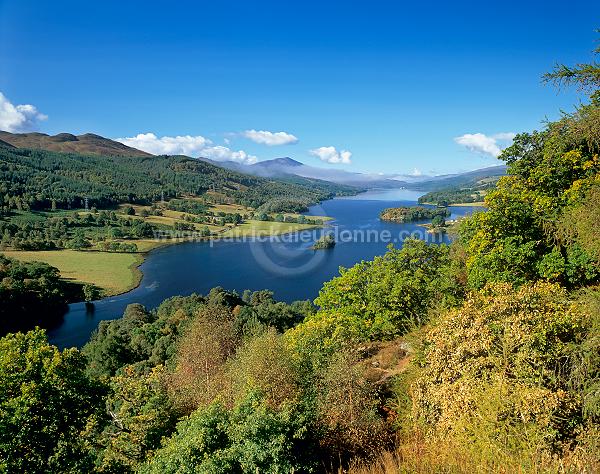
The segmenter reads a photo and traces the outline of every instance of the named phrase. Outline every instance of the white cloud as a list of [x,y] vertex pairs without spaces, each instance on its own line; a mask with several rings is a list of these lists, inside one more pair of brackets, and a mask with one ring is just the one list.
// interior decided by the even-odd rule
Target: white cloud
[[179,136],[173,137],[165,136],[158,138],[154,133],[142,133],[134,137],[118,138],[116,140],[128,146],[134,147],[153,154],[160,155],[174,155],[179,154],[192,155],[196,155],[207,146],[210,146],[210,141],[201,136]]
[[223,146],[214,146],[212,141],[202,136],[174,136],[176,137],[165,136],[158,138],[154,133],[142,133],[133,137],[117,138],[115,140],[124,144],[153,154],[162,155],[176,155],[181,154],[196,157],[200,157],[209,158],[218,161],[226,161],[230,160],[246,164],[251,164],[257,161],[256,157],[248,154],[242,150],[234,151],[227,147]]
[[252,164],[257,162],[257,157],[249,154],[242,150],[234,151],[224,146],[211,146],[203,149],[199,156],[212,159],[216,161],[233,161],[245,164]]
[[454,141],[459,144],[474,152],[498,158],[504,148],[513,140],[516,135],[512,132],[504,132],[488,136],[482,133],[467,134],[454,138]]
[[423,174],[421,170],[415,167],[410,175],[416,177],[422,176]]
[[321,147],[316,149],[310,150],[310,154],[317,157],[321,160],[328,163],[333,164],[350,164],[351,160],[352,152],[345,150],[338,151],[334,146],[329,146],[327,147]]
[[25,105],[13,105],[0,91],[0,130],[2,130],[14,133],[31,131],[37,129],[38,122],[47,120],[47,115],[40,113],[35,106],[27,104]]
[[298,138],[291,134],[284,132],[258,131],[253,129],[242,132],[243,136],[257,143],[272,146],[291,144],[298,142]]
[[516,133],[512,132],[503,132],[493,135],[494,140],[495,139],[501,141],[511,141],[516,137]]

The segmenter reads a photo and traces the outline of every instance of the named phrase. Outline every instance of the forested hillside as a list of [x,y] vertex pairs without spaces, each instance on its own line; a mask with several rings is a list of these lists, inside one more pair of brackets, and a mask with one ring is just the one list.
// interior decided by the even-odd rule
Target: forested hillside
[[440,206],[445,206],[454,204],[471,203],[478,203],[483,202],[485,195],[496,187],[498,179],[494,178],[489,178],[476,183],[474,185],[458,187],[452,187],[436,191],[431,191],[419,197],[418,202],[421,204],[432,204]]
[[121,319],[102,323],[85,348],[60,351],[49,344],[42,330],[0,338],[0,469],[8,472],[277,473],[346,472],[355,473],[514,473],[590,473],[600,471],[600,239],[597,226],[600,214],[600,64],[559,67],[547,80],[577,84],[590,94],[589,102],[536,132],[519,134],[501,156],[509,172],[485,198],[487,210],[462,221],[459,237],[450,245],[429,245],[413,238],[372,261],[363,261],[324,284],[315,302],[277,303],[268,290],[240,295],[217,288],[208,295],[170,298],[154,311],[131,304]]
[[316,180],[301,182],[284,182],[245,175],[224,169],[199,160],[181,156],[160,156],[138,157],[85,155],[60,153],[41,150],[19,149],[0,146],[0,195],[3,207],[26,207],[30,209],[49,209],[53,207],[62,209],[83,207],[83,199],[88,198],[89,206],[103,208],[120,203],[147,203],[184,194],[200,195],[209,190],[217,191],[239,204],[257,207],[274,199],[305,206],[331,197],[337,193],[357,192],[354,188],[340,186]]

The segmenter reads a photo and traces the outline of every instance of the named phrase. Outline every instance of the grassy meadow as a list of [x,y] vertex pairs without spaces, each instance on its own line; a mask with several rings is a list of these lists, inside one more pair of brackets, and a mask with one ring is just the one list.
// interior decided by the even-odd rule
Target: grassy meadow
[[[2,253],[22,261],[42,261],[59,269],[62,277],[71,282],[92,284],[101,289],[106,297],[126,292],[136,287],[141,280],[142,274],[138,268],[144,260],[144,254],[159,247],[178,243],[182,239],[166,240],[155,240],[151,238],[131,239],[125,241],[137,245],[137,252],[128,253],[108,252],[92,250],[3,250]],[[264,221],[250,219],[238,225],[229,224],[219,225],[192,223],[197,232],[206,227],[210,230],[212,238],[241,238],[245,237],[279,235],[315,228],[315,225],[286,222]],[[140,220],[156,225],[160,228],[173,228],[176,223],[184,223],[186,218],[194,215],[183,212],[165,209],[160,216],[156,215],[140,216],[142,210],[151,210],[150,206],[132,205],[137,215],[129,216],[118,213],[121,219]],[[90,214],[88,210],[43,212],[21,211],[14,214],[12,219],[30,222],[35,221],[42,221],[48,218],[71,214],[76,212],[80,215]],[[239,213],[247,213],[249,208],[233,204],[219,204],[209,207],[212,212]],[[298,217],[298,214],[285,213],[284,216]],[[326,221],[330,219],[326,217],[317,218]],[[125,206],[120,206],[118,211],[122,211]]]
[[88,283],[93,284],[102,289],[107,296],[123,293],[137,286],[141,280],[142,274],[137,268],[143,261],[143,256],[139,253],[115,253],[91,251],[61,250],[51,251],[3,251],[5,255],[23,261],[41,261],[49,264],[59,269],[62,277],[66,280],[79,283]]

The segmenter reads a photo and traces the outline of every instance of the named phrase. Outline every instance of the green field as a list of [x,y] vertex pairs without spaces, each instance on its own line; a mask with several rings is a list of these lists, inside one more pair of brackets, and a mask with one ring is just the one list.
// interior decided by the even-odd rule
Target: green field
[[114,295],[122,293],[136,287],[141,279],[142,274],[137,268],[143,261],[143,255],[134,253],[116,253],[67,250],[57,250],[55,251],[3,251],[6,256],[25,261],[40,261],[45,262],[59,269],[63,278],[70,281],[93,284],[104,290],[106,295]]
[[[102,289],[106,296],[121,294],[135,288],[141,280],[142,274],[137,267],[143,262],[145,253],[161,246],[173,244],[177,241],[157,241],[150,239],[132,240],[138,247],[138,253],[121,253],[69,250],[39,251],[22,251],[6,250],[1,252],[7,256],[24,261],[40,261],[45,262],[59,269],[62,277],[66,280],[81,283],[90,283]],[[279,235],[314,228],[315,226],[304,224],[256,221],[252,220],[225,231],[226,227],[221,228],[220,237],[238,237]]]
[[262,237],[272,235],[278,235],[316,228],[321,226],[292,223],[265,221],[250,220],[233,228],[222,234],[223,237],[245,237],[258,236]]
[[[160,246],[176,244],[179,240],[130,239],[126,241],[137,245],[138,252],[132,253],[119,253],[84,250],[63,250],[41,251],[7,250],[1,252],[8,256],[25,261],[40,261],[45,262],[59,269],[64,280],[80,283],[90,283],[103,290],[106,297],[126,292],[136,287],[141,280],[142,275],[138,267],[144,260],[144,254]],[[248,220],[239,225],[228,224],[224,226],[193,224],[197,231],[207,226],[215,238],[223,237],[232,238],[279,235],[320,227],[315,225],[268,221]],[[164,210],[162,216],[119,216],[124,219],[144,220],[150,223],[172,228],[177,222],[186,222],[183,216],[194,217],[193,215],[177,211]],[[44,212],[18,211],[11,219],[29,221],[42,220],[59,215],[66,215],[74,211]],[[222,212],[241,212],[245,208],[234,205],[217,205],[212,210]],[[138,215],[143,208],[150,210],[150,206],[133,206]],[[330,219],[326,217],[316,217],[324,222]],[[290,216],[298,217],[297,214],[285,213]],[[87,211],[79,211],[80,214],[87,214]],[[90,232],[94,232],[96,228],[91,228]]]

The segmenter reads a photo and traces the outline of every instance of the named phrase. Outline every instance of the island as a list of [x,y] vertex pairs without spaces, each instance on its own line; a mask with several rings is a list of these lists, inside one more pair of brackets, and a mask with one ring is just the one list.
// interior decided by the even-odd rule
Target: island
[[438,217],[444,219],[450,215],[450,211],[445,207],[439,207],[433,208],[421,206],[415,206],[413,207],[407,207],[385,208],[380,214],[380,219],[386,221],[402,223],[431,219],[435,219]]
[[336,244],[335,237],[331,234],[326,234],[318,239],[313,245],[311,248],[313,250],[317,250],[328,249],[333,248]]

